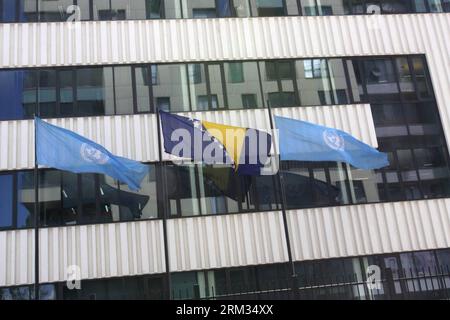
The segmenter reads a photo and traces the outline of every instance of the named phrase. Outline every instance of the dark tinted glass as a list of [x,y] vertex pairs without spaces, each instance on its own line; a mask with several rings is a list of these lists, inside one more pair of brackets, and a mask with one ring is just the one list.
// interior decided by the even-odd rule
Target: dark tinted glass
[[13,205],[14,183],[14,179],[13,175],[3,174],[5,175],[0,175],[0,191],[1,189],[0,196],[0,229],[5,228],[9,228],[13,226]]

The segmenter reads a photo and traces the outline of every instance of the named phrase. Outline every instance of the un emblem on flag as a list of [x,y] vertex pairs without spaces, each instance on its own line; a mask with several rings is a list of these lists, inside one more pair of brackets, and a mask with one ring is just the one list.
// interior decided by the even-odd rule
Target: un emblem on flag
[[105,154],[101,151],[85,143],[83,143],[80,149],[80,153],[82,157],[85,161],[90,162],[101,165],[107,163],[109,159],[109,156]]
[[338,151],[343,151],[345,147],[345,143],[343,137],[333,130],[325,130],[323,133],[323,139],[326,144],[331,148]]

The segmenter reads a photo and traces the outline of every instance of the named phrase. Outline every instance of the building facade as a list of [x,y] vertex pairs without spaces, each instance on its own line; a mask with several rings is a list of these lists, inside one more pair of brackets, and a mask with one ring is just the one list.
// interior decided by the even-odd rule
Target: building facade
[[[32,299],[35,267],[34,217],[39,214],[39,278],[41,299],[128,299],[253,298],[346,299],[449,298],[450,281],[450,111],[450,0],[332,1],[306,0],[0,0],[0,299]],[[205,165],[174,165],[169,155],[159,153],[156,108],[210,121],[265,130],[270,130],[269,104],[273,113],[341,129],[388,154],[390,166],[379,170],[360,170],[343,163],[282,162],[284,203],[276,176],[244,177],[235,175],[230,168],[212,168]],[[138,193],[109,177],[96,174],[78,174],[43,168],[39,169],[39,212],[34,212],[34,127],[32,119],[35,114],[102,144],[113,153],[146,163],[151,169]],[[66,281],[75,274],[82,288],[70,290]]]

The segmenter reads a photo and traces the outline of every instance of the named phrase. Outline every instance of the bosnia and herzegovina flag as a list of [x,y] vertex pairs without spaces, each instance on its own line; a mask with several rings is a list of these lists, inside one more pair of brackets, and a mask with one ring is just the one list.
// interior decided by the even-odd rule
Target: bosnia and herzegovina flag
[[164,151],[180,158],[190,159],[194,161],[212,165],[216,164],[230,164],[239,175],[260,175],[262,167],[269,162],[272,139],[271,135],[266,132],[254,129],[226,125],[193,119],[162,111],[160,111],[162,129],[164,140]]

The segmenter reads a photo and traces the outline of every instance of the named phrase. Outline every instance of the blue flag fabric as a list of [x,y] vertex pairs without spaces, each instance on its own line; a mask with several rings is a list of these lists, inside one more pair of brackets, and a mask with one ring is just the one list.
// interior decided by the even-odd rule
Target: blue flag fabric
[[327,161],[346,162],[357,168],[369,170],[381,168],[389,165],[387,154],[380,152],[343,131],[303,121],[276,116],[275,117],[276,126],[279,131],[279,138],[280,156],[281,160],[318,161]]
[[149,171],[149,167],[137,161],[132,160],[116,156],[112,154],[102,146],[71,131],[47,123],[36,117],[35,119],[36,133],[36,152],[38,164],[62,170],[78,173],[98,173],[105,174],[128,185],[130,189],[135,191],[140,189],[140,184]]

